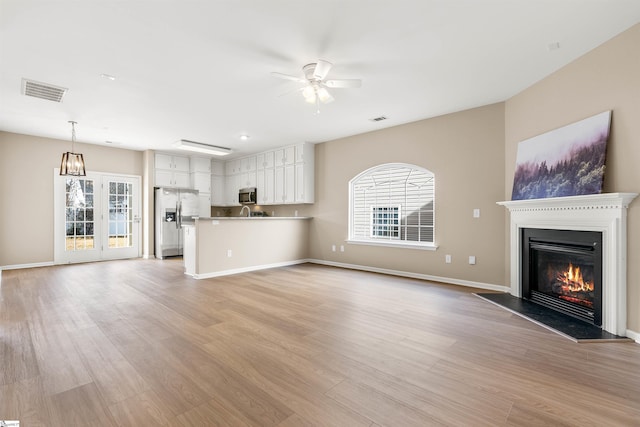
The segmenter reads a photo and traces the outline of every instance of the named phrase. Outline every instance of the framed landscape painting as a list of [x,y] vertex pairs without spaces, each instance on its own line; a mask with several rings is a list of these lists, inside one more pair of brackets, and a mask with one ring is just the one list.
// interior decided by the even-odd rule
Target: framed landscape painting
[[601,193],[605,167],[606,148],[610,130],[611,111],[606,111],[583,120],[520,142],[518,147],[512,195],[512,200],[560,197]]

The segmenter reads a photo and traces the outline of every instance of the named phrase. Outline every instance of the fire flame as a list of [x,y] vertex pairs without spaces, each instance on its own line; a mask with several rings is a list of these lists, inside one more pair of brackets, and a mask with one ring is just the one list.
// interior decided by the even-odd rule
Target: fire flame
[[594,289],[594,285],[592,282],[584,281],[583,278],[582,273],[579,266],[574,267],[571,262],[567,270],[559,274],[557,280],[563,283],[563,288],[568,291],[575,292],[592,292]]

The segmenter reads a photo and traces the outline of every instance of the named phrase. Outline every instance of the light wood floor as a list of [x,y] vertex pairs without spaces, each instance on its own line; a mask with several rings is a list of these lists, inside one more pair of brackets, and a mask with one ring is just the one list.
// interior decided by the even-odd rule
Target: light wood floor
[[181,260],[131,260],[2,272],[0,291],[0,419],[21,420],[21,426],[206,426],[229,425],[278,426],[415,426],[448,425],[465,426],[542,425],[609,426],[640,425],[640,345],[632,343],[576,344],[472,295],[472,289],[308,264],[216,279],[195,281],[183,275]]

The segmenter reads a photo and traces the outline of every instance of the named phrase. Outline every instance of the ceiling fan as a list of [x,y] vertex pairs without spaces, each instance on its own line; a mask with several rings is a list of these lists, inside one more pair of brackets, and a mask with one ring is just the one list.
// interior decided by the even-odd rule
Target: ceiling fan
[[275,72],[270,73],[275,77],[293,81],[305,84],[303,88],[299,89],[307,102],[316,105],[319,113],[319,103],[326,104],[332,102],[334,99],[327,89],[330,88],[359,88],[362,83],[360,79],[337,79],[325,80],[333,64],[327,61],[319,59],[316,63],[311,63],[302,67],[304,78]]

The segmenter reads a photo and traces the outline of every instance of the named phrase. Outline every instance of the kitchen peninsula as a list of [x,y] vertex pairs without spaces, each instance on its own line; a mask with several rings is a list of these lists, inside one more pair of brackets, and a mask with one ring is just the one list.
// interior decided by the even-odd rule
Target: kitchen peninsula
[[185,273],[197,279],[208,278],[305,262],[308,256],[310,217],[259,217],[225,217],[197,218],[194,225],[185,227],[184,251]]

